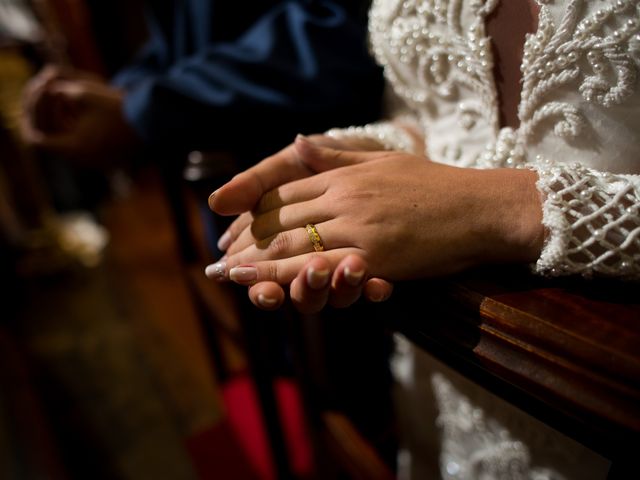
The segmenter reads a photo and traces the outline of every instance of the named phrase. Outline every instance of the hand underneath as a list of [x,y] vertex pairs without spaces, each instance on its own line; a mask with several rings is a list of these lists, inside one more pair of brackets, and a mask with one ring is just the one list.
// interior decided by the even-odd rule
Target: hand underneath
[[[366,262],[358,255],[348,255],[333,269],[331,264],[326,258],[319,256],[314,256],[305,264],[292,281],[289,288],[290,298],[294,307],[302,313],[309,314],[318,312],[328,304],[338,308],[345,308],[357,301],[362,296],[370,301],[377,302],[386,301],[391,295],[394,285],[379,278],[368,278]],[[281,285],[272,281],[262,281],[250,286],[248,292],[250,300],[259,308],[267,310],[274,310],[280,307],[285,301],[285,293]]]

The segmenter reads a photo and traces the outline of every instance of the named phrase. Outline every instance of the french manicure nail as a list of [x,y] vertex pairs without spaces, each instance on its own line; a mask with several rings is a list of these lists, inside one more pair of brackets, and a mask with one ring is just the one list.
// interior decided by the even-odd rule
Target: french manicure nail
[[372,294],[368,297],[371,302],[378,303],[386,301],[388,299],[388,295],[387,295],[380,293],[374,293],[376,294]]
[[317,290],[324,288],[328,284],[329,278],[329,270],[325,269],[321,270],[317,270],[310,266],[307,271],[307,283],[312,289]]
[[220,261],[213,264],[208,265],[205,269],[205,274],[208,278],[213,279],[217,279],[221,278],[225,276],[226,266],[226,262]]
[[364,270],[356,271],[352,271],[347,265],[344,269],[344,275],[345,279],[349,285],[356,287],[360,284],[363,278],[364,274]]
[[217,190],[213,192],[212,192],[208,198],[208,204],[210,209],[213,209],[212,206],[213,201]]
[[257,269],[254,267],[233,267],[229,272],[230,279],[235,282],[243,284],[249,284],[255,282],[257,279]]
[[230,245],[231,243],[231,235],[229,231],[226,231],[219,239],[217,245],[218,249],[222,251],[226,251]]
[[277,299],[265,296],[264,294],[259,294],[258,297],[258,303],[263,306],[266,307],[272,307],[276,305],[277,303]]

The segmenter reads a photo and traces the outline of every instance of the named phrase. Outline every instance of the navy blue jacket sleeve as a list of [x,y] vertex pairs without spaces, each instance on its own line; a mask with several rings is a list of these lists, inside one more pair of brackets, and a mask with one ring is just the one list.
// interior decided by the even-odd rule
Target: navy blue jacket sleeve
[[164,74],[174,60],[171,51],[174,37],[184,34],[178,24],[171,25],[165,20],[176,15],[176,4],[172,4],[171,1],[165,1],[149,0],[145,5],[145,20],[148,39],[130,63],[119,70],[112,79],[111,84],[129,91],[141,82]]
[[125,116],[144,140],[158,147],[167,142],[186,148],[240,150],[250,144],[259,149],[277,148],[289,142],[297,132],[309,133],[321,131],[329,127],[363,123],[373,120],[379,115],[383,82],[380,68],[374,62],[368,51],[366,40],[366,23],[352,18],[338,3],[324,2],[285,1],[274,7],[261,17],[242,35],[232,41],[212,42],[172,63],[166,58],[166,40],[160,30],[151,33],[151,39],[137,64],[123,71],[114,81],[126,89]]

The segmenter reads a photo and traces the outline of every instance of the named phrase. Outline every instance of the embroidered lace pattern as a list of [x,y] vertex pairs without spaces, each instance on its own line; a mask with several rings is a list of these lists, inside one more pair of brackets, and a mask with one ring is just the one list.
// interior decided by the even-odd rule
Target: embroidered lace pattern
[[[485,411],[472,403],[469,399],[456,389],[444,375],[436,372],[431,379],[439,413],[435,423],[442,430],[443,452],[440,458],[440,469],[445,480],[467,479],[516,480],[564,480],[565,477],[553,469],[533,466],[529,444],[544,445],[545,442],[554,441],[548,435],[533,441],[523,441],[514,437],[509,428],[500,421],[487,415]],[[537,430],[536,435],[544,435]]]
[[[449,480],[560,480],[566,479],[599,480],[606,478],[609,465],[608,460],[543,423],[455,372],[398,332],[393,336],[395,346],[390,365],[396,384],[395,396],[401,442],[398,457],[398,478],[402,480],[429,478]],[[440,446],[437,459],[422,449],[435,444]],[[438,461],[437,474],[431,466],[430,461]],[[413,455],[417,448],[420,454]]]
[[[526,39],[521,70],[523,75],[522,98],[518,111],[520,122],[519,129],[499,128],[497,96],[493,76],[493,62],[490,41],[485,32],[485,19],[498,4],[498,0],[374,0],[370,14],[370,33],[372,49],[394,91],[413,113],[427,140],[427,153],[433,160],[476,168],[518,167],[535,169],[539,176],[538,186],[543,198],[543,222],[547,230],[545,246],[533,270],[540,274],[553,276],[570,274],[618,276],[640,278],[640,179],[633,175],[616,175],[591,169],[562,157],[542,160],[532,151],[541,138],[553,135],[569,149],[594,130],[593,112],[609,110],[638,95],[638,66],[640,62],[640,2],[633,0],[603,0],[595,7],[586,0],[538,0],[540,10],[537,32]],[[461,141],[480,122],[489,128],[485,146],[462,162],[459,154],[448,157],[429,151],[429,127],[437,118],[438,102],[458,103],[455,111]],[[388,148],[411,151],[410,141],[402,129],[387,122],[331,132],[333,136],[358,135],[376,138]],[[453,147],[465,143],[452,137]],[[575,150],[574,160],[580,160],[580,150]]]
[[337,128],[328,130],[325,134],[333,138],[339,139],[343,139],[351,137],[364,137],[374,139],[380,143],[386,150],[396,150],[416,153],[413,144],[414,143],[410,135],[402,128],[393,124],[392,122],[385,122],[383,121],[362,126],[353,126],[341,129]]
[[543,223],[549,231],[546,245],[536,265],[536,270],[554,276],[570,273],[579,273],[587,277],[594,274],[617,275],[623,277],[640,278],[640,203],[638,199],[640,192],[640,176],[613,175],[587,168],[579,164],[558,166],[548,162],[542,162],[537,168],[539,176],[538,187],[544,194],[547,200],[543,203]]
[[473,20],[468,28],[463,27],[462,16],[463,2],[459,0],[450,1],[434,0],[415,0],[395,1],[375,0],[370,17],[369,28],[373,51],[379,63],[384,67],[385,75],[396,93],[421,116],[428,117],[430,111],[438,111],[432,100],[436,98],[455,101],[459,98],[461,88],[466,88],[477,93],[481,103],[459,103],[457,113],[461,127],[470,128],[476,116],[483,116],[496,132],[498,128],[497,97],[493,79],[493,61],[490,41],[485,32],[485,18],[497,6],[498,0],[468,2],[473,12]]
[[[577,83],[579,92],[586,101],[607,108],[621,103],[634,92],[637,74],[637,66],[632,57],[631,38],[637,34],[640,27],[640,4],[630,0],[619,0],[604,6],[585,18],[582,18],[586,0],[570,0],[567,5],[561,23],[556,28],[548,8],[541,6],[538,29],[535,35],[529,35],[526,41],[521,69],[523,74],[522,100],[519,107],[520,126],[519,131],[523,137],[530,138],[547,119],[552,119],[555,135],[566,138],[575,138],[583,132],[586,120],[579,108],[568,102],[548,100],[549,96],[557,89]],[[588,70],[581,65],[585,59]],[[552,0],[546,0],[540,3],[547,4]]]

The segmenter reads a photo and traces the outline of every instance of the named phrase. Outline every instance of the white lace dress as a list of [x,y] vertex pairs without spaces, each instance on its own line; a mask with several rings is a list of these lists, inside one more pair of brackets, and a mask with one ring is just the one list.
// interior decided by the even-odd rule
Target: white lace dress
[[[334,137],[361,136],[376,138],[389,148],[422,153],[433,161],[470,168],[531,168],[538,173],[546,237],[542,253],[532,269],[542,276],[574,275],[640,278],[640,8],[639,0],[539,0],[538,30],[526,38],[521,67],[522,81],[517,128],[501,127],[491,41],[486,32],[486,20],[498,4],[499,0],[374,0],[370,13],[370,36],[373,53],[382,66],[396,102],[387,122],[327,132]],[[584,460],[576,477],[553,466],[533,465],[533,460],[540,457],[527,442],[508,429],[514,418],[485,411],[493,401],[489,395],[462,391],[426,357],[422,360],[433,365],[418,370],[433,372],[421,380],[394,369],[400,388],[413,389],[413,398],[405,395],[404,414],[421,415],[428,401],[439,407],[432,413],[440,434],[440,473],[443,478],[488,479],[604,478],[602,471]],[[410,449],[400,455],[401,477],[416,478],[419,460]],[[415,144],[395,120],[400,117],[425,136],[425,152],[415,151]],[[394,365],[402,365],[402,358],[416,358],[416,351],[404,338],[397,339],[404,347],[397,349]],[[478,412],[479,424],[463,428],[465,410]],[[478,434],[490,442],[478,441]]]

